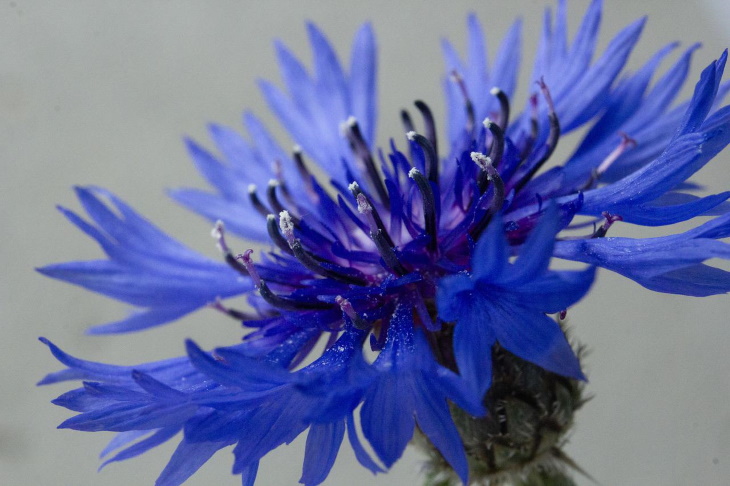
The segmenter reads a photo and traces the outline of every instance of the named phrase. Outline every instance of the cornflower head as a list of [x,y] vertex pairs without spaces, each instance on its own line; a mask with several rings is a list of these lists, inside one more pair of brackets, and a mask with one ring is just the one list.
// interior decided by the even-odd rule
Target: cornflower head
[[[439,485],[453,482],[490,484],[507,479],[542,485],[545,468],[575,465],[559,448],[581,399],[582,367],[561,326],[566,311],[589,291],[597,266],[614,271],[653,291],[698,296],[730,291],[729,273],[703,262],[713,258],[730,258],[730,246],[719,240],[730,235],[730,217],[724,204],[730,192],[702,197],[691,194],[687,180],[730,142],[730,108],[720,104],[730,85],[721,83],[727,53],[704,69],[690,100],[669,108],[687,76],[693,45],[648,89],[660,63],[677,45],[666,46],[633,74],[621,74],[645,23],[642,18],[617,34],[600,57],[593,60],[602,2],[592,2],[572,43],[567,42],[565,2],[559,1],[555,18],[547,14],[524,110],[513,109],[520,47],[520,22],[509,30],[491,70],[487,67],[481,27],[473,15],[468,20],[469,55],[465,61],[445,43],[447,138],[439,141],[435,117],[426,102],[415,101],[415,112],[401,111],[404,132],[382,149],[376,146],[376,45],[370,24],[355,34],[349,71],[344,68],[323,33],[313,25],[306,26],[315,61],[311,74],[282,44],[275,45],[285,90],[265,81],[260,86],[267,102],[297,145],[285,151],[253,114],[244,116],[249,138],[216,124],[209,129],[218,155],[189,139],[186,143],[194,164],[215,190],[180,189],[171,194],[176,201],[214,222],[213,233],[223,261],[211,261],[166,235],[112,193],[92,186],[75,189],[89,220],[63,207],[60,212],[104,249],[107,259],[49,265],[39,272],[131,304],[139,311],[124,319],[92,328],[96,335],[137,331],[164,324],[205,306],[241,322],[247,330],[242,342],[207,352],[188,340],[186,356],[128,367],[85,361],[69,355],[42,337],[65,369],[46,376],[40,384],[82,379],[83,385],[62,395],[53,402],[78,413],[60,425],[68,429],[118,432],[104,452],[106,463],[131,458],[180,435],[177,448],[156,482],[160,486],[180,485],[220,449],[233,445],[234,471],[246,486],[254,483],[260,458],[307,432],[301,483],[316,486],[326,479],[346,435],[360,464],[377,474],[394,465],[412,439],[428,452],[427,480]],[[644,239],[607,236],[617,222],[660,227],[702,216],[714,217],[683,233]],[[592,124],[571,157],[556,162],[552,156],[563,134]],[[225,231],[270,247],[266,252],[235,248]],[[549,267],[553,257],[586,264],[582,270],[557,270]],[[247,308],[221,299],[247,297]]]

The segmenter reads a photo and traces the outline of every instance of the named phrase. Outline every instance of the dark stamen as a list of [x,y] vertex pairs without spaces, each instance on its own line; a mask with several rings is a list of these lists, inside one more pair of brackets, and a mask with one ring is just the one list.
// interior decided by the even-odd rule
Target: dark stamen
[[493,166],[489,158],[483,154],[476,152],[471,152],[471,159],[487,174],[487,179],[493,184],[493,194],[492,199],[486,212],[469,231],[469,234],[475,242],[488,225],[492,216],[501,210],[504,203],[505,195],[505,190],[504,183],[499,175],[498,171]]
[[273,243],[282,251],[290,255],[294,255],[293,251],[289,246],[287,242],[281,235],[279,231],[275,215],[269,214],[267,217],[267,231]]
[[483,123],[486,129],[490,131],[493,137],[493,139],[489,156],[493,164],[499,166],[504,151],[505,137],[504,132],[500,126],[493,122],[488,118],[486,118]]
[[437,231],[436,210],[434,194],[429,181],[423,175],[418,169],[412,168],[408,174],[410,178],[414,180],[422,196],[424,211],[424,219],[425,233],[430,237],[428,247],[433,254],[437,249]]
[[389,200],[388,194],[382,179],[378,171],[373,158],[361,132],[359,125],[354,117],[350,117],[346,123],[346,132],[356,155],[365,166],[369,179],[378,195],[380,202],[387,207]]
[[304,182],[305,188],[308,194],[313,201],[317,202],[319,198],[315,190],[314,189],[312,180],[313,176],[305,164],[301,147],[299,145],[295,145],[293,149],[293,158],[301,179]]
[[381,230],[388,243],[393,248],[395,245],[385,228],[385,226],[377,210],[373,207],[371,202],[363,192],[357,182],[352,182],[348,187],[358,203],[358,210],[361,214],[365,214],[361,209],[366,206],[361,205],[360,200],[363,197],[370,209],[366,216],[367,221],[371,231]]
[[385,230],[378,228],[373,216],[374,210],[372,206],[362,192],[357,195],[358,211],[365,216],[370,228],[370,236],[376,246],[380,255],[388,270],[399,276],[402,276],[408,273],[396,255],[393,244]]
[[260,214],[265,217],[272,211],[265,207],[259,198],[257,194],[257,188],[255,184],[250,184],[248,187],[248,192],[250,201],[255,210]]
[[467,124],[466,129],[469,134],[473,133],[473,131],[475,124],[475,112],[473,104],[468,94],[468,91],[465,83],[463,79],[457,71],[453,70],[451,74],[451,78],[458,86],[464,98],[465,104],[465,109],[467,116]]
[[[424,102],[420,100],[413,102],[420,112],[424,121],[426,137],[433,147],[434,154],[438,154],[438,143],[434,117],[428,105]],[[410,129],[409,132],[414,130]]]
[[[267,199],[272,208],[273,212],[280,213],[286,210],[279,200],[277,196],[276,189],[280,186],[279,181],[272,179],[268,182],[267,191]],[[299,219],[293,216],[292,215],[292,219],[295,225],[299,224]],[[271,212],[267,213],[267,217],[268,216]]]
[[289,299],[278,296],[271,291],[265,281],[261,279],[256,269],[250,256],[253,250],[249,249],[237,257],[247,269],[253,280],[255,288],[258,290],[262,298],[271,305],[283,310],[325,309],[330,308],[329,304],[319,301],[312,301],[302,302]]
[[[488,187],[491,180],[488,170],[488,166],[492,166],[493,165],[491,157],[486,156],[480,157],[475,157],[476,152],[472,154],[472,159],[477,165],[480,169],[480,171],[477,179],[478,183],[479,194],[481,195],[485,193]],[[483,154],[478,154],[480,156]]]
[[338,295],[335,299],[335,303],[339,305],[343,312],[349,317],[353,324],[356,328],[362,330],[368,330],[371,326],[360,317],[355,311],[352,305],[349,300],[342,297]]
[[406,132],[413,131],[414,129],[414,125],[410,116],[410,115],[407,110],[403,109],[400,113],[401,121]]
[[280,216],[279,225],[284,237],[295,257],[308,269],[317,274],[350,284],[363,286],[368,284],[367,280],[355,269],[342,269],[348,273],[341,272],[331,268],[326,267],[312,257],[309,253],[305,251],[300,240],[294,236],[294,225],[290,214],[286,211],[281,211]]
[[500,104],[501,113],[500,124],[503,131],[506,131],[509,123],[510,111],[510,106],[509,99],[505,93],[501,89],[497,87],[493,87],[490,92],[493,96],[497,97]]
[[420,146],[424,153],[426,162],[426,168],[428,175],[428,179],[438,185],[438,158],[433,146],[427,138],[413,131],[406,134],[409,141],[414,141]]
[[558,119],[550,92],[542,77],[538,82],[548,107],[548,117],[550,125],[548,138],[545,144],[547,148],[543,157],[532,166],[527,173],[521,179],[515,187],[515,192],[519,191],[531,179],[550,157],[556,148],[561,132],[560,124]]

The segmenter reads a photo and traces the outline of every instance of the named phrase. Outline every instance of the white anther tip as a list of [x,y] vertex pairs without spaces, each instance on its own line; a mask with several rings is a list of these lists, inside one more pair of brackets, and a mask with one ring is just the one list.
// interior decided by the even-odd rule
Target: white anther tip
[[494,122],[488,117],[484,119],[483,123],[484,127],[488,129]]
[[224,230],[224,224],[222,220],[217,220],[212,229],[211,230],[211,236],[216,239],[220,239],[222,237]]
[[253,194],[256,193],[257,189],[257,187],[256,185],[252,183],[253,184],[249,184],[248,189],[249,194]]
[[406,133],[406,136],[408,140],[413,141],[415,138],[417,134],[415,131],[410,131]]
[[300,146],[301,145],[295,144],[292,149],[292,151],[296,154],[301,154],[303,151],[302,147]]
[[479,166],[482,170],[486,170],[488,166],[492,165],[492,159],[484,154],[479,152],[471,152],[470,156],[473,162]]
[[358,123],[357,119],[353,116],[352,115],[347,118],[346,123],[348,127],[353,127],[357,125]]
[[292,219],[288,211],[284,210],[279,213],[280,220],[279,221],[279,225],[282,232],[287,240],[291,240],[294,238],[293,225]]
[[503,92],[502,91],[501,89],[497,87],[494,87],[490,89],[490,94],[494,96],[496,96]]
[[408,173],[408,175],[410,178],[414,178],[420,174],[420,172],[417,168],[413,167]]
[[279,185],[280,184],[278,180],[274,179],[270,179],[268,182],[268,186],[273,187],[271,186],[275,187]]
[[351,192],[358,191],[360,188],[359,184],[355,181],[354,181],[348,185],[348,188]]

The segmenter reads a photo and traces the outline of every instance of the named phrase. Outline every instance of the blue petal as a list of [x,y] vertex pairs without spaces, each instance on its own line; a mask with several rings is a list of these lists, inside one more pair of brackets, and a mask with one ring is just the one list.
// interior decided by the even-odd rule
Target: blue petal
[[408,379],[392,373],[383,376],[373,388],[366,393],[361,413],[361,420],[363,432],[378,456],[389,469],[401,456],[406,446],[413,436],[415,421],[413,414],[414,405],[408,389],[413,385]]
[[384,472],[382,468],[375,463],[364,448],[359,440],[354,419],[352,414],[349,414],[346,419],[348,439],[352,447],[357,460],[364,467],[370,470],[374,474]]
[[179,486],[185,481],[194,473],[216,452],[229,444],[225,443],[204,442],[200,443],[190,443],[183,439],[174,452],[170,460],[156,481],[155,486]]
[[497,281],[505,285],[519,285],[524,282],[535,278],[545,273],[548,269],[559,223],[557,207],[553,203],[549,204],[540,220],[520,249],[519,256],[509,272],[501,279],[490,278],[491,281]]
[[[173,427],[161,428],[148,437],[125,449],[103,463],[99,469],[104,468],[108,463],[116,462],[132,458],[142,454],[155,447],[165,442],[173,437],[180,431],[180,427],[174,426]],[[123,432],[118,435],[124,434]]]
[[366,142],[374,145],[377,116],[377,51],[376,42],[372,27],[369,23],[365,23],[357,32],[353,43],[351,55],[349,91],[352,106],[351,113],[357,119]]
[[432,443],[441,453],[444,458],[459,476],[464,484],[468,484],[469,468],[461,438],[452,420],[449,408],[443,396],[433,389],[430,377],[424,377],[414,383],[416,387],[415,392],[419,396],[414,400],[415,406],[415,412],[419,427]]
[[583,271],[553,271],[537,279],[510,290],[517,296],[518,300],[528,306],[533,306],[546,313],[557,313],[570,307],[586,295],[595,277],[595,267],[591,267]]
[[498,279],[504,271],[509,255],[508,243],[504,233],[503,224],[501,215],[497,214],[490,223],[485,232],[480,238],[475,247],[472,258],[472,272],[475,279],[487,278],[492,279]]
[[343,419],[332,423],[312,425],[307,436],[306,446],[302,476],[299,482],[309,486],[315,486],[323,482],[329,473],[334,463],[345,433],[345,423]]
[[499,343],[506,349],[514,354],[547,370],[571,378],[585,380],[579,362],[559,325],[552,319],[543,314],[522,310],[516,305],[511,305],[489,310],[495,334]]

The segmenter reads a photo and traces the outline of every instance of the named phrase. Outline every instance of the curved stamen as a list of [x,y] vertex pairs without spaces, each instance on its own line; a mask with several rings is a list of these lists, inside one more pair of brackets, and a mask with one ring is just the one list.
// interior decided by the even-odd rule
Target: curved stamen
[[[423,118],[424,121],[426,137],[433,147],[434,154],[438,154],[438,143],[435,122],[432,112],[427,104],[420,100],[416,100],[414,103]],[[414,131],[412,129],[407,131]]]
[[501,127],[486,117],[483,123],[484,127],[491,132],[493,139],[489,156],[494,165],[499,165],[501,161],[504,150],[505,138],[504,132]]
[[438,185],[438,158],[433,146],[427,138],[413,131],[411,131],[406,134],[409,141],[415,142],[420,146],[424,153],[426,161],[426,168],[428,175],[428,179]]
[[349,300],[339,295],[335,297],[335,303],[339,305],[342,311],[349,317],[353,324],[356,328],[362,330],[368,330],[371,326],[361,318],[355,311],[352,305]]
[[[305,251],[300,240],[294,236],[294,223],[288,211],[281,211],[280,216],[279,224],[281,231],[293,254],[305,267],[315,273],[338,281],[361,286],[367,285],[368,282],[360,272],[351,268],[346,269],[341,267],[343,271],[338,271],[332,268],[328,268],[313,258],[309,253]],[[331,266],[336,266],[332,262]]]
[[375,244],[379,254],[385,264],[387,269],[400,277],[408,273],[396,255],[393,244],[385,230],[378,228],[375,218],[373,216],[374,209],[362,192],[356,195],[358,206],[358,211],[365,216],[371,229],[369,235]]
[[287,254],[294,255],[293,251],[289,246],[287,242],[281,235],[279,231],[275,215],[270,213],[267,217],[267,231],[272,241],[275,245],[279,249]]
[[[358,203],[358,211],[365,216],[371,232],[377,232],[377,230],[381,230],[388,243],[391,247],[395,247],[395,245],[386,229],[384,224],[377,210],[373,207],[371,202],[363,192],[357,182],[352,182],[348,187]],[[363,209],[365,206],[370,207],[368,211],[364,213]],[[361,197],[367,204],[361,203]]]
[[503,131],[506,131],[509,123],[510,111],[510,104],[508,96],[501,89],[497,87],[493,87],[490,92],[493,96],[497,97],[500,104],[501,115],[500,120],[500,124]]
[[256,211],[260,214],[265,217],[271,212],[261,201],[258,196],[257,191],[257,186],[254,184],[250,184],[248,187],[248,191],[249,199],[252,205]]
[[434,194],[429,181],[423,175],[418,169],[412,168],[408,174],[410,178],[414,180],[422,197],[424,212],[424,220],[425,232],[429,237],[428,247],[431,253],[435,253],[437,249],[437,232],[436,209]]
[[478,183],[479,195],[484,194],[489,186],[490,178],[488,167],[493,167],[493,163],[491,158],[482,154],[474,151],[471,155],[472,159],[480,169],[480,172],[478,178]]
[[[279,200],[277,196],[276,189],[281,186],[278,180],[272,179],[268,181],[267,192],[267,199],[272,208],[273,212],[281,213],[281,212],[286,210]],[[294,216],[291,216],[294,225],[299,225],[299,219]],[[271,212],[267,213],[267,217],[268,216]]]
[[284,310],[322,309],[326,309],[332,307],[328,304],[320,301],[309,301],[305,302],[293,300],[278,296],[271,291],[265,281],[261,278],[256,269],[250,256],[254,250],[249,249],[242,254],[238,255],[237,259],[241,260],[254,281],[254,285],[263,299],[272,306]]
[[378,195],[380,202],[387,206],[389,201],[388,194],[382,179],[378,171],[373,158],[361,132],[358,122],[354,117],[350,117],[346,123],[346,133],[355,154],[364,165],[369,179]]
[[546,150],[544,154],[528,171],[521,179],[515,187],[515,192],[519,191],[537,172],[551,156],[557,145],[561,133],[561,129],[550,92],[542,77],[538,82],[548,107],[548,117],[550,125],[548,138],[545,144]]
[[301,179],[304,182],[305,190],[313,202],[318,203],[319,197],[314,189],[313,180],[313,176],[307,167],[305,163],[301,146],[295,145],[292,152],[293,158],[294,161]]
[[224,258],[227,264],[235,270],[243,275],[249,276],[249,273],[246,267],[241,264],[232,253],[225,240],[225,230],[224,223],[220,220],[218,220],[211,231],[211,236],[217,240],[217,248],[224,254]]
[[407,110],[403,109],[402,111],[401,109],[400,115],[401,121],[406,132],[413,131],[414,129],[414,125],[410,115]]
[[472,133],[475,125],[475,112],[473,104],[468,94],[468,91],[465,82],[458,72],[458,71],[454,70],[451,73],[451,80],[456,83],[461,92],[465,102],[465,109],[467,116],[467,122],[466,131],[470,134]]
[[488,225],[492,216],[501,210],[504,203],[505,195],[505,186],[498,172],[493,166],[489,157],[477,152],[471,152],[471,159],[487,174],[487,179],[493,184],[493,195],[488,208],[484,214],[469,231],[469,235],[476,241],[484,230]]

